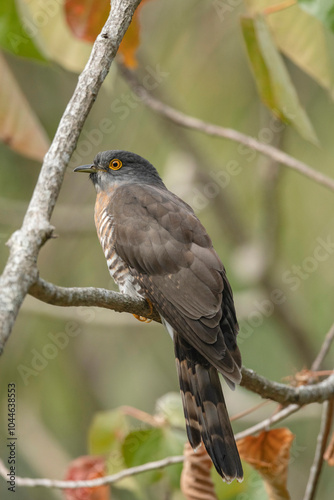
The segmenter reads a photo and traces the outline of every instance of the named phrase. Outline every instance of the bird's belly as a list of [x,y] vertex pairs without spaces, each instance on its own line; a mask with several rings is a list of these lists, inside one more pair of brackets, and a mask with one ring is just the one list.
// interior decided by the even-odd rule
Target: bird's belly
[[106,257],[108,267],[110,274],[115,282],[118,286],[121,293],[131,296],[135,298],[144,298],[141,291],[141,287],[138,281],[131,274],[128,267],[122,259],[116,254],[115,249],[109,250],[104,252]]

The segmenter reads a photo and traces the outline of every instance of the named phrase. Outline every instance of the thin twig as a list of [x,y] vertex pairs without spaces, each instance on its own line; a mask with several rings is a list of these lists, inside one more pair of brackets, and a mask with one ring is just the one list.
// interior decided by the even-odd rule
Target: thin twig
[[[89,480],[70,481],[58,480],[54,480],[46,478],[38,478],[34,479],[30,478],[26,478],[15,476],[15,482],[16,486],[34,487],[41,486],[49,488],[70,489],[74,489],[86,487],[89,488],[96,487],[117,482],[127,477],[137,475],[141,473],[166,467],[175,464],[180,463],[184,461],[184,456],[172,456],[158,461],[153,461],[148,463],[123,470],[121,472],[103,477]],[[2,460],[0,460],[0,476],[4,477],[7,481],[8,470],[5,466]]]
[[323,361],[329,350],[331,345],[334,340],[334,322],[330,329],[326,335],[320,350],[311,367],[311,371],[318,371]]
[[[15,483],[18,486],[32,487],[41,486],[49,488],[72,489],[86,487],[95,487],[114,483],[127,477],[168,466],[174,464],[180,463],[184,461],[184,456],[173,456],[157,461],[151,462],[124,470],[116,474],[90,480],[70,481],[55,480],[44,478],[39,478],[35,479],[29,478],[24,478],[16,476]],[[292,414],[300,409],[300,405],[290,405],[273,416],[246,430],[235,435],[235,439],[239,440],[247,436],[269,427]],[[8,469],[0,459],[0,475],[7,480]]]
[[272,416],[253,426],[245,430],[240,432],[235,435],[235,440],[237,441],[246,437],[250,435],[258,433],[258,432],[268,428],[272,425],[286,418],[297,411],[301,409],[300,405],[292,404],[283,409]]
[[272,402],[269,400],[265,400],[267,401],[263,401],[260,403],[236,414],[231,417],[230,418],[230,422],[235,421],[244,417],[256,411],[260,408]]
[[303,162],[267,144],[262,143],[254,138],[233,129],[223,127],[209,123],[183,113],[165,104],[154,97],[149,93],[145,87],[140,84],[134,73],[123,66],[119,65],[120,71],[133,90],[147,106],[164,116],[175,123],[184,127],[191,128],[210,135],[235,141],[271,158],[278,163],[285,165],[331,190],[334,190],[334,179],[331,178],[320,172],[315,170]]
[[314,499],[321,472],[324,459],[323,458],[331,427],[332,423],[333,414],[334,406],[334,399],[324,402],[323,407],[320,429],[317,440],[317,444],[313,463],[311,467],[310,473],[305,493],[303,500],[312,500]]
[[333,433],[330,440],[330,441],[324,454],[324,460],[327,461],[329,466],[334,466],[334,431]]
[[160,427],[164,425],[166,421],[164,417],[158,416],[153,416],[148,413],[131,406],[125,405],[122,406],[118,408],[123,414],[134,418],[153,427]]

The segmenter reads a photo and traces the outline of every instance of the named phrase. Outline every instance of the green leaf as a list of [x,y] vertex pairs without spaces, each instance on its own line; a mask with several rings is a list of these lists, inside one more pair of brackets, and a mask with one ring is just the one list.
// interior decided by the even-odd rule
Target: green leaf
[[25,29],[19,16],[14,0],[9,1],[5,0],[5,1],[0,2],[0,46],[18,56],[37,59],[38,60],[45,60],[43,56],[36,46],[34,42]]
[[[299,5],[296,4],[282,10],[278,10],[271,14],[266,16],[266,19],[278,48],[289,58],[319,84],[331,93],[331,97],[334,97],[333,88],[333,62],[332,55],[334,47],[334,35],[324,28],[323,24],[317,19],[301,9]],[[267,8],[277,4],[277,0],[245,0],[247,7],[252,15],[264,12]]]
[[127,419],[119,409],[104,412],[100,412],[95,415],[89,430],[89,453],[95,455],[99,455],[110,454],[110,453],[118,450],[123,440],[129,431],[129,427]]
[[[173,431],[168,427],[164,428],[158,428],[134,431],[128,434],[123,444],[123,456],[127,467],[131,467],[162,459],[169,456],[183,454],[184,436],[180,433]],[[159,479],[163,476],[167,477],[173,487],[178,488],[179,486],[180,476],[182,468],[182,464],[176,464],[167,467],[164,469],[147,472],[140,476],[140,480],[147,484],[151,484]]]
[[306,11],[306,12],[320,20],[323,24],[333,32],[334,32],[334,4],[333,0],[298,0],[300,7]]
[[277,49],[265,20],[263,16],[259,14],[252,18],[243,18],[241,23],[248,54],[259,93],[263,101],[275,115],[285,122],[292,125],[306,140],[317,143],[317,138],[311,123],[306,114],[299,101],[297,93],[286,68],[282,58]]
[[279,116],[282,120],[284,118],[277,108],[276,100],[271,83],[270,74],[263,56],[260,49],[254,19],[248,17],[244,17],[240,19],[244,38],[248,54],[258,89],[260,95],[263,101],[270,109],[275,110],[275,114]]

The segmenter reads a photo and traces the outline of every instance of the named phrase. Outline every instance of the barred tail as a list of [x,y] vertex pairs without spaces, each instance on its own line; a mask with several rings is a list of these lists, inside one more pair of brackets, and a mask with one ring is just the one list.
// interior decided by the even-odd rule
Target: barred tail
[[209,455],[217,471],[226,482],[230,482],[234,479],[243,480],[243,470],[226,407],[224,398],[217,370],[178,334],[174,331],[174,344],[176,360],[187,431],[189,442],[194,449],[199,446],[202,440]]

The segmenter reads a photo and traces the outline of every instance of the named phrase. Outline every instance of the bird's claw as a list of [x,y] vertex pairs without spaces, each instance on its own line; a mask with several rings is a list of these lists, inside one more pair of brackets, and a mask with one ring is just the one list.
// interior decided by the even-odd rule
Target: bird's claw
[[[153,319],[151,318],[144,317],[140,315],[134,314],[133,315],[138,321],[148,323],[152,322]],[[147,302],[149,306],[150,310],[150,316],[154,315],[153,314],[153,306],[150,300],[146,299]]]
[[152,319],[147,318],[136,314],[133,314],[133,315],[138,321],[148,323],[152,322]]

